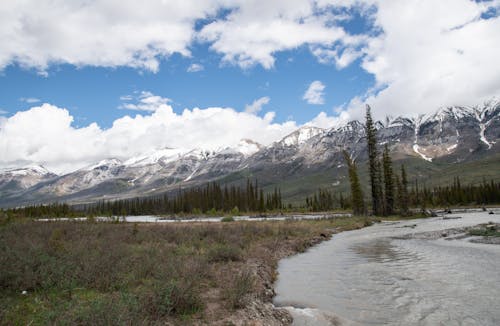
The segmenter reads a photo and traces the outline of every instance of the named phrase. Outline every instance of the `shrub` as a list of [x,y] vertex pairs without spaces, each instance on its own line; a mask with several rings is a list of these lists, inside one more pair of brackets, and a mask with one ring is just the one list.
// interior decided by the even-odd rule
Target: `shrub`
[[240,215],[240,212],[238,206],[235,206],[231,211],[231,215],[236,216]]
[[187,315],[195,313],[202,307],[198,289],[193,282],[179,281],[175,282],[166,283],[156,282],[150,287],[144,290],[139,296],[139,301],[142,302],[142,311],[146,311],[152,319],[158,320],[165,316]]
[[227,217],[223,217],[221,220],[221,222],[232,222],[236,220],[231,216],[225,216]]
[[216,244],[209,249],[207,256],[209,262],[218,262],[237,261],[241,260],[241,250],[237,247],[232,245],[224,244]]
[[249,293],[251,293],[255,282],[255,280],[251,272],[247,270],[243,270],[232,278],[230,285],[226,288],[224,293],[224,297],[228,302],[232,309],[236,309],[244,307]]

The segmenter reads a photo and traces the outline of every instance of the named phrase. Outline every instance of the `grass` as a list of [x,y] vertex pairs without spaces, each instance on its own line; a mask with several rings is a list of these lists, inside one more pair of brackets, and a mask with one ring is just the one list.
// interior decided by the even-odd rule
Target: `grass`
[[475,236],[479,236],[496,237],[500,237],[500,231],[494,228],[483,228],[479,229],[473,229],[468,232],[470,235]]
[[278,259],[303,250],[327,237],[328,232],[360,228],[371,223],[367,218],[354,218],[312,221],[276,221],[258,222],[142,224],[91,222],[37,222],[28,220],[5,223],[0,227],[0,289],[0,324],[77,324],[81,325],[164,324],[211,324],[233,314],[235,309],[242,309],[251,299],[272,300],[264,283],[273,284]]

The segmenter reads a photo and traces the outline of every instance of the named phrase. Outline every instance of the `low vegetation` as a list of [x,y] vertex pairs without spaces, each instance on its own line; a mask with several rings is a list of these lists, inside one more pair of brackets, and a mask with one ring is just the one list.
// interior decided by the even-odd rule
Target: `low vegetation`
[[493,225],[483,225],[480,227],[469,230],[469,235],[473,236],[494,237],[500,237],[500,231],[495,224],[491,224]]
[[93,222],[39,222],[28,220],[5,223],[0,227],[0,289],[0,324],[74,324],[85,325],[108,324],[213,324],[235,314],[235,310],[244,310],[252,300],[270,301],[277,262],[280,258],[300,251],[328,237],[331,232],[362,227],[368,223],[366,218],[338,218],[333,220],[213,223],[140,224]]

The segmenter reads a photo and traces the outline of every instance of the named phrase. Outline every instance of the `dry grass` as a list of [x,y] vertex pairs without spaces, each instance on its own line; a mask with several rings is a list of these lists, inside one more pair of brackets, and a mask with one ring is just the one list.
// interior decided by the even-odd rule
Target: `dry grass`
[[[211,324],[244,307],[247,301],[256,298],[267,302],[272,298],[269,289],[275,276],[275,269],[279,258],[301,251],[327,237],[331,231],[363,227],[365,220],[358,218],[316,221],[299,221],[214,223],[143,224],[71,222],[15,222],[0,226],[0,308],[0,324],[76,324],[85,325],[108,324]],[[27,290],[26,296],[20,293]]]

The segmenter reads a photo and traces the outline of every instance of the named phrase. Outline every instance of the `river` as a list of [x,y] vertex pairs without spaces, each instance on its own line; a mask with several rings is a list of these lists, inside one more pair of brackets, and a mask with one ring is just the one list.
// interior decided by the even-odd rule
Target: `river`
[[443,217],[395,222],[383,222],[363,229],[335,234],[331,240],[322,243],[304,253],[282,260],[278,269],[279,275],[276,286],[275,306],[287,307],[294,318],[295,325],[500,325],[500,245],[495,245],[469,242],[470,238],[449,240],[444,237],[432,240],[408,235],[474,225],[491,221],[500,223],[499,211],[493,215],[483,212],[468,212],[448,215],[446,221]]

